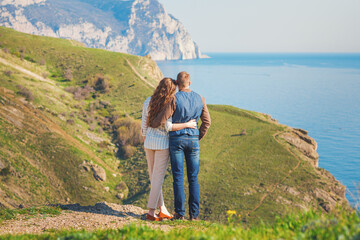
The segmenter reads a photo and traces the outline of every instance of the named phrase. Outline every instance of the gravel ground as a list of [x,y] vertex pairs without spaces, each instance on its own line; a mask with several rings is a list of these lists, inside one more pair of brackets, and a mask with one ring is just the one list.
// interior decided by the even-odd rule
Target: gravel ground
[[121,205],[103,202],[102,203],[98,203],[93,206],[80,206],[79,204],[59,205],[63,209],[60,215],[52,217],[45,217],[40,215],[27,219],[28,216],[20,214],[17,220],[9,220],[5,221],[0,224],[0,234],[22,234],[27,233],[36,234],[61,230],[67,230],[71,229],[78,230],[84,229],[89,231],[101,229],[115,229],[120,228],[130,223],[146,224],[151,227],[160,229],[166,231],[170,229],[170,227],[165,225],[155,225],[145,221],[146,210],[132,205]]

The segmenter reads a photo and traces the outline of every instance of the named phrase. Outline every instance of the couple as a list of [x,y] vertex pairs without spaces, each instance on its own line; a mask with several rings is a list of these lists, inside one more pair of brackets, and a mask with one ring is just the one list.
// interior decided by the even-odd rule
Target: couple
[[[144,146],[148,165],[151,187],[148,203],[149,210],[146,219],[154,221],[160,221],[163,219],[176,219],[183,220],[185,215],[184,171],[184,157],[185,157],[189,187],[189,210],[190,220],[198,220],[200,199],[198,179],[199,163],[199,152],[200,154],[199,142],[205,135],[211,124],[210,116],[204,98],[198,94],[190,90],[190,75],[186,72],[180,72],[177,77],[176,81],[170,78],[166,78],[162,79],[151,97],[144,102],[142,119],[141,124],[141,132],[144,139]],[[162,193],[162,186],[169,161],[170,159],[173,178],[173,182],[175,213],[173,217],[165,206]],[[203,122],[198,130],[198,121],[200,117]],[[155,214],[156,208],[160,208],[159,214]],[[178,85],[178,92],[176,92],[176,85]]]

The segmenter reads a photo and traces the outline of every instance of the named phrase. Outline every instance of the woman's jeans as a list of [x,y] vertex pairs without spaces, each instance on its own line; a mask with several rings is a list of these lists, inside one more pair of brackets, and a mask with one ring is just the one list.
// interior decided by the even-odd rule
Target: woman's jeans
[[185,203],[184,180],[184,156],[186,162],[188,182],[189,184],[189,212],[190,218],[194,218],[198,217],[199,213],[199,194],[198,174],[199,170],[199,157],[200,151],[199,144],[199,140],[198,136],[181,135],[179,136],[170,136],[170,158],[173,177],[174,201],[175,208],[175,212],[183,216],[185,215]]

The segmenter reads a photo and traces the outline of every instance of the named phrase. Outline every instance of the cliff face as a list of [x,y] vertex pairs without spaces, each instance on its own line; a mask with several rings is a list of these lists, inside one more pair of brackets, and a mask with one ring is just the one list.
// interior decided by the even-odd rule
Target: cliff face
[[12,28],[19,31],[33,34],[63,38],[76,40],[85,43],[88,47],[99,48],[142,56],[149,55],[155,60],[188,59],[199,58],[202,56],[198,46],[193,40],[180,21],[167,13],[162,5],[156,0],[132,0],[128,1],[122,0],[118,1],[112,0],[97,1],[92,0],[4,0],[0,2],[0,25]]

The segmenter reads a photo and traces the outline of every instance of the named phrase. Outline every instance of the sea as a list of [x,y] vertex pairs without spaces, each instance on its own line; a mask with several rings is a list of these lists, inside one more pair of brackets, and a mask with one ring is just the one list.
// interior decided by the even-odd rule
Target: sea
[[307,130],[309,135],[315,139],[318,144],[319,167],[326,169],[347,187],[346,197],[353,206],[360,195],[360,58],[360,54],[300,53],[293,54],[267,53],[206,53],[210,58],[187,60],[157,61],[158,65],[166,77],[176,78],[178,72],[183,71],[189,72],[191,76],[191,88],[195,91],[204,96],[208,104],[221,104],[232,105],[240,108],[269,114],[283,124],[293,127]]

